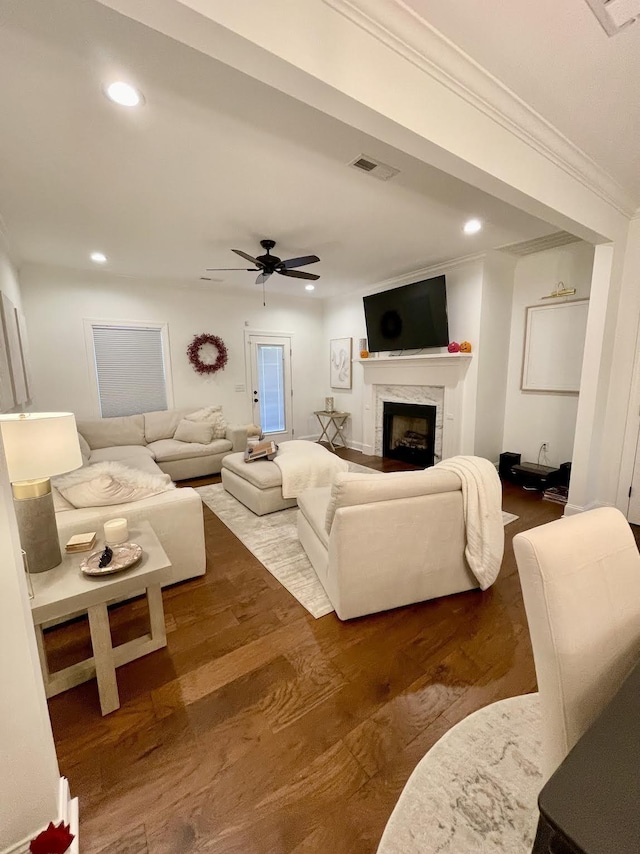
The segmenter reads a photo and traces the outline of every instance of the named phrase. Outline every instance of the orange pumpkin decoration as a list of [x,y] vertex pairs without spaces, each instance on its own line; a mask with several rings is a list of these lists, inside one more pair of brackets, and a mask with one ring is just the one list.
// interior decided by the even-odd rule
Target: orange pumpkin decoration
[[467,341],[463,341],[460,345],[460,352],[466,353],[470,353],[472,350],[472,345]]

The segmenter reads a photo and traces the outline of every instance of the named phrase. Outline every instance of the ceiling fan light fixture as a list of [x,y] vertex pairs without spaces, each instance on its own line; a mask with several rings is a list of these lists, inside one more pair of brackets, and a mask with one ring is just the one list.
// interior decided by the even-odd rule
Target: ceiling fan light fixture
[[310,283],[304,286],[306,291],[311,291],[315,290],[315,285],[314,285]]

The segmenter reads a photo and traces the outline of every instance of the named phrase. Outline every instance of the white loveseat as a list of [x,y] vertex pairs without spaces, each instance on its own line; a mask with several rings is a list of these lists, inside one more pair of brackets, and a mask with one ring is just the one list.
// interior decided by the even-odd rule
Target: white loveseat
[[344,473],[336,475],[332,486],[306,490],[298,499],[297,523],[299,539],[339,617],[344,620],[479,587],[465,559],[466,536],[460,477],[451,472],[434,467],[422,471],[381,474]]

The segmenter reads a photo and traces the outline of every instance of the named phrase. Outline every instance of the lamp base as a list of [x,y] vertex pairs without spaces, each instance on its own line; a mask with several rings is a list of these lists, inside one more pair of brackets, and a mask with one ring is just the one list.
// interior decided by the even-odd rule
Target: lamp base
[[31,497],[25,496],[24,484],[20,484],[21,489],[14,488],[13,502],[19,530],[21,545],[26,554],[29,572],[34,573],[44,572],[60,564],[62,560],[50,483],[47,478],[49,491],[44,492],[41,481],[36,492],[40,493]]

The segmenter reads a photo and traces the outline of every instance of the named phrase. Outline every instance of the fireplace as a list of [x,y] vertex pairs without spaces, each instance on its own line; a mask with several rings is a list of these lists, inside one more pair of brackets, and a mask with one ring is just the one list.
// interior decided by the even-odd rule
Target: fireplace
[[418,466],[425,467],[434,465],[435,428],[436,422],[436,406],[393,402],[385,401],[383,405],[383,443],[382,448],[383,456],[401,460]]

